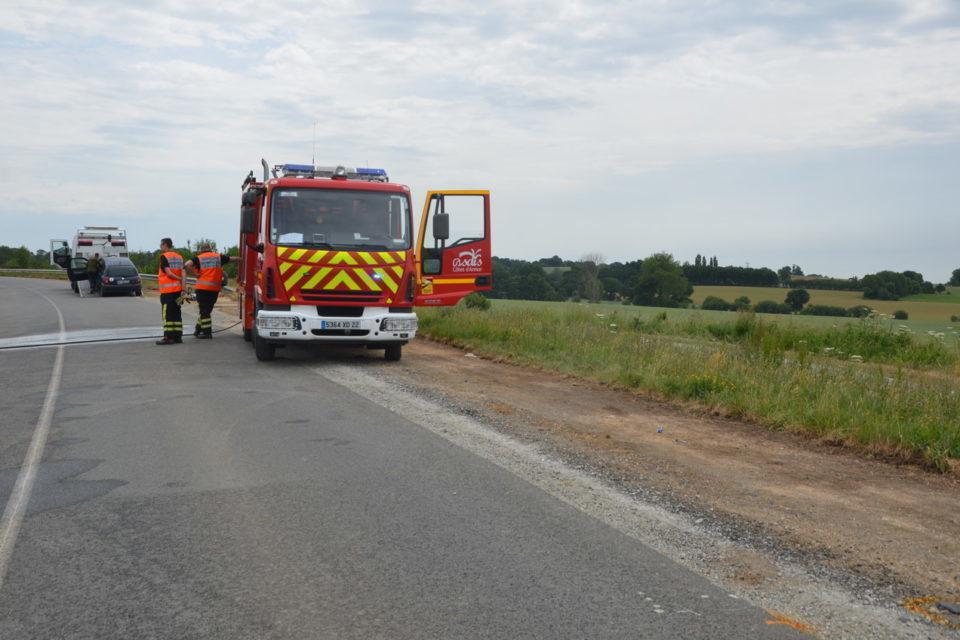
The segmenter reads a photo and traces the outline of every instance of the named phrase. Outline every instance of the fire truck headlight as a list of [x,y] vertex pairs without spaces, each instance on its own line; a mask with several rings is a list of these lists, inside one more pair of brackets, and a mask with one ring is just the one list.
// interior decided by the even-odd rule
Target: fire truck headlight
[[299,318],[293,317],[260,316],[257,317],[257,326],[259,329],[278,330],[300,330],[301,326]]
[[405,332],[414,331],[417,329],[418,323],[417,318],[388,318],[383,319],[380,330],[385,331],[397,332],[401,331]]

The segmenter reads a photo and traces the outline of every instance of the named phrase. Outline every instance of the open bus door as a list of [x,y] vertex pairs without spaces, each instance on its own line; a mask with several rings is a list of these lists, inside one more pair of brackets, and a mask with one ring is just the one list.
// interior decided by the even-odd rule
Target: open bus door
[[492,271],[490,205],[490,195],[488,190],[447,190],[427,192],[417,238],[416,251],[417,282],[415,304],[419,306],[443,306],[454,305],[467,295],[476,291],[489,291],[492,287]]

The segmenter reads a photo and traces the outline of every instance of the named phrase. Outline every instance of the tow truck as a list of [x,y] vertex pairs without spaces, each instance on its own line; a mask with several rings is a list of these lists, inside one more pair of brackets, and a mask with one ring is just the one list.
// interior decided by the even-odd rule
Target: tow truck
[[104,258],[111,257],[128,258],[128,244],[125,230],[119,227],[105,226],[86,226],[77,230],[73,238],[72,249],[65,239],[50,239],[50,262],[66,270],[72,291],[79,293],[78,281],[87,280],[86,268],[89,258],[97,254]]
[[385,169],[297,164],[270,165],[261,159],[263,174],[259,181],[252,170],[242,184],[238,281],[238,306],[245,340],[252,342],[258,361],[274,360],[277,348],[292,343],[325,343],[383,349],[387,360],[400,360],[403,346],[415,337],[418,326],[415,306],[452,306],[472,292],[492,289],[490,194],[488,190],[431,190],[425,196],[419,224],[414,233],[410,187],[390,181]]

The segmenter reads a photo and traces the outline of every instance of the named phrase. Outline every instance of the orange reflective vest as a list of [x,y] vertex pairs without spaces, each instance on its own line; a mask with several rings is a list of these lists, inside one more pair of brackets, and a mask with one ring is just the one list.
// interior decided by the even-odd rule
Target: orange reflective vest
[[161,254],[167,259],[168,267],[166,268],[161,267],[158,272],[158,281],[159,289],[161,294],[170,293],[178,293],[182,291],[182,285],[183,269],[184,263],[181,255],[172,251],[168,251]]
[[205,252],[200,254],[196,257],[200,264],[195,265],[198,272],[195,289],[202,290],[219,292],[222,287],[223,275],[220,254],[215,252]]

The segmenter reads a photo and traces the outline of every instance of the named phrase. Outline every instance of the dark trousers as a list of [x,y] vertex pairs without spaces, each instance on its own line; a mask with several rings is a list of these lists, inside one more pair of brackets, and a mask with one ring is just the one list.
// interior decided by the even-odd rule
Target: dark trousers
[[180,292],[174,293],[164,293],[160,295],[160,301],[162,306],[162,310],[164,337],[178,339],[182,338],[183,328],[181,309],[178,300]]
[[199,334],[212,335],[212,323],[211,314],[219,295],[219,291],[212,291],[197,289],[195,293],[199,314],[199,318],[195,328],[195,334]]
[[90,292],[93,293],[99,288],[100,282],[99,274],[96,272],[88,272],[87,275],[90,286]]

